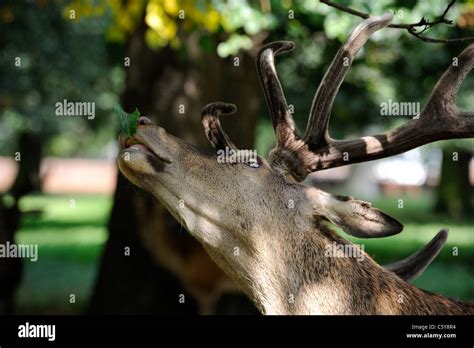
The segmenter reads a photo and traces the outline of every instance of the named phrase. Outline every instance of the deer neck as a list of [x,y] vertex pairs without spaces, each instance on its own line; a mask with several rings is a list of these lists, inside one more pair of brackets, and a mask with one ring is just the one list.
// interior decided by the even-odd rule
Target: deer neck
[[[390,282],[390,278],[381,267],[376,264],[368,255],[361,251],[362,258],[357,255],[349,256],[337,255],[337,246],[345,245],[356,246],[340,238],[333,232],[323,225],[318,225],[317,230],[293,234],[289,236],[292,240],[282,243],[278,241],[267,241],[265,248],[261,249],[248,272],[250,279],[240,279],[239,284],[264,314],[280,314],[284,315],[297,314],[341,314],[374,313],[381,311],[387,313],[397,313],[392,302],[396,302],[396,295],[385,293],[379,290],[385,286],[394,286]],[[376,273],[380,277],[376,281],[372,279]],[[390,297],[392,301],[386,300]]]
[[[327,255],[328,246],[334,245],[357,246],[343,239],[324,225],[318,225],[317,230],[291,235],[294,239],[289,241],[281,251],[277,249],[282,243],[267,243],[268,248],[262,250],[260,257],[249,272],[249,277],[238,281],[241,287],[254,302],[263,314],[288,315],[342,315],[346,314],[357,315],[366,315],[381,314],[385,315],[416,314],[420,315],[435,314],[474,314],[474,302],[454,301],[432,293],[421,290],[407,283],[379,265],[362,251],[363,257]],[[271,251],[278,250],[277,254]]]

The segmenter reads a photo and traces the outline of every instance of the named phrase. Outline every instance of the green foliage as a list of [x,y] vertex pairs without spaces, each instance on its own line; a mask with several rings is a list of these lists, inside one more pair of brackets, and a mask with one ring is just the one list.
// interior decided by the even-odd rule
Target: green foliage
[[[0,87],[0,155],[11,155],[18,150],[16,146],[16,135],[21,132],[33,132],[39,135],[44,144],[45,150],[44,155],[72,156],[76,155],[102,157],[107,155],[104,149],[114,139],[118,120],[113,117],[113,107],[118,101],[118,92],[122,86],[124,78],[124,70],[114,67],[115,58],[109,54],[105,34],[107,27],[108,16],[78,21],[62,17],[62,7],[52,2],[10,2],[1,11],[10,11],[12,15],[10,22],[0,16],[0,31],[6,34],[0,36],[0,73],[2,77]],[[95,102],[96,116],[92,121],[84,117],[71,117],[55,115],[55,104],[64,100],[73,101]]]
[[[196,35],[203,51],[215,50],[220,57],[229,57],[254,48],[256,41],[293,40],[296,44],[296,50],[277,59],[277,67],[289,104],[294,105],[296,122],[301,130],[305,129],[309,107],[317,85],[340,45],[361,19],[316,1],[306,0],[233,1],[221,0],[186,1],[172,0],[89,2],[74,0],[64,5],[12,2],[6,7],[13,15],[14,21],[0,20],[0,29],[7,34],[0,38],[0,73],[2,77],[0,84],[0,154],[9,155],[15,150],[15,134],[23,130],[41,133],[46,145],[46,155],[72,156],[76,155],[103,156],[107,143],[114,139],[118,121],[114,114],[114,108],[124,81],[123,50],[127,38],[144,19],[146,27],[145,40],[154,49],[169,47],[187,52],[187,38]],[[380,103],[389,99],[401,101],[425,101],[440,75],[465,45],[436,45],[422,42],[402,30],[386,28],[375,34],[356,59],[337,96],[331,120],[331,133],[336,138],[360,135],[365,128],[372,125],[381,130],[390,128],[401,119],[379,117]],[[447,1],[431,0],[415,1],[393,0],[345,0],[343,4],[371,14],[380,14],[390,10],[395,13],[394,23],[416,22],[422,18],[433,19],[444,11]],[[62,99],[95,101],[98,109],[96,119],[54,117],[54,104]],[[452,37],[473,35],[471,26],[460,27],[456,19],[470,6],[467,1],[458,1],[447,17],[454,20],[454,26],[438,25],[424,34],[435,37]],[[470,75],[463,85],[457,100],[461,108],[472,111],[474,78]],[[21,57],[22,67],[14,67],[14,57]],[[268,137],[263,149],[271,146],[272,139]],[[180,10],[185,10],[185,20],[178,18]],[[70,19],[70,10],[75,10],[76,18]],[[262,118],[268,118],[267,111],[262,108]],[[120,45],[109,43],[119,37]]]
[[229,56],[234,55],[241,50],[248,50],[253,47],[253,43],[251,39],[246,35],[241,35],[234,33],[230,35],[228,40],[219,44],[217,48],[217,52],[220,57],[224,58]]
[[120,106],[121,105],[117,105],[116,110],[119,115],[120,119],[120,126],[121,132],[129,137],[131,137],[135,134],[138,122],[139,116],[140,118],[140,113],[136,107],[135,111],[131,114],[129,114],[124,111]]

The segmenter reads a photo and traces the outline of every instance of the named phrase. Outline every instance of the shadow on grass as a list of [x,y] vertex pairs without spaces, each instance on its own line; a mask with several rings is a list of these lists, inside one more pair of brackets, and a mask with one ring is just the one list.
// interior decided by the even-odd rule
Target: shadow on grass
[[28,218],[21,224],[21,228],[24,229],[31,230],[31,232],[40,232],[40,230],[53,230],[58,232],[62,232],[66,229],[75,228],[85,228],[83,227],[92,228],[103,228],[105,224],[105,221],[97,219],[85,219],[81,221],[60,221],[52,219],[43,219],[37,220]]

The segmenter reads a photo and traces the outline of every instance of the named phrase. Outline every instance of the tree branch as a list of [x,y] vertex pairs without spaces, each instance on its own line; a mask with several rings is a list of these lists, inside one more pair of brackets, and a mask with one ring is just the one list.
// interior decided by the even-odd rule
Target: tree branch
[[[474,36],[448,39],[442,39],[434,38],[423,35],[424,32],[436,25],[443,24],[452,25],[453,21],[446,18],[446,16],[453,5],[455,4],[456,0],[451,0],[448,4],[441,16],[431,21],[421,18],[418,22],[409,24],[391,24],[387,26],[390,28],[401,29],[406,30],[410,34],[423,41],[431,43],[454,43],[474,40]],[[342,11],[365,19],[370,18],[369,14],[353,9],[344,5],[335,3],[329,0],[320,0],[320,2]],[[420,27],[424,27],[420,32],[416,29]]]

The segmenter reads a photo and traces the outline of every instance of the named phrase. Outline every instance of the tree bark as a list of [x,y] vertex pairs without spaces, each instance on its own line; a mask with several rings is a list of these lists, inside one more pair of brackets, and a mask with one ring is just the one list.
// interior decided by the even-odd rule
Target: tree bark
[[[222,289],[228,287],[231,282],[211,260],[202,247],[181,227],[152,195],[136,188],[119,174],[112,212],[109,223],[109,238],[106,244],[96,284],[90,305],[90,313],[167,314],[206,313],[256,313],[254,306],[242,295],[229,294],[218,304]],[[147,115],[169,132],[200,147],[210,148],[205,138],[200,119],[200,109],[211,101],[225,101],[235,103],[239,109],[239,115],[223,122],[232,125],[227,131],[238,144],[248,149],[253,144],[255,124],[260,103],[258,82],[255,71],[253,58],[248,55],[240,56],[240,67],[234,67],[230,59],[224,60],[211,53],[204,53],[199,47],[197,36],[192,35],[185,44],[187,55],[182,55],[168,48],[153,53],[145,44],[143,28],[131,36],[127,54],[130,59],[122,101],[126,111],[131,111],[137,106],[142,115]],[[124,249],[130,246],[130,256],[124,256]],[[184,107],[184,113],[179,112]]]
[[470,183],[469,176],[469,164],[473,154],[472,152],[460,147],[452,146],[443,149],[443,156],[440,177],[440,181],[437,188],[436,196],[435,211],[439,213],[446,213],[455,218],[470,216],[474,213],[474,191],[473,187]]

